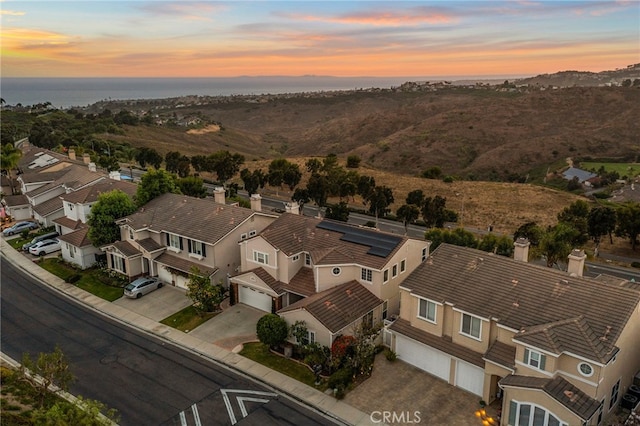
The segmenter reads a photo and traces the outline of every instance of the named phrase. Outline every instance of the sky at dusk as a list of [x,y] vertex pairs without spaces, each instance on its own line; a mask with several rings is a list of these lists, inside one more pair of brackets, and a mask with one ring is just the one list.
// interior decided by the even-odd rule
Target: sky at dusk
[[619,1],[410,1],[406,2],[378,1],[234,1],[220,2],[162,1],[16,1],[0,0],[1,18],[1,73],[3,77],[216,77],[290,75],[373,76],[523,76],[567,70],[598,71],[620,68],[640,61],[640,4],[639,0]]

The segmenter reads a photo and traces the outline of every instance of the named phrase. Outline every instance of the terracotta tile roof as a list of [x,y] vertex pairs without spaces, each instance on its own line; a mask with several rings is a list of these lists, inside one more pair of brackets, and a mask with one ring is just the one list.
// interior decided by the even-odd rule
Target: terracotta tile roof
[[56,237],[61,241],[66,242],[74,246],[82,248],[83,247],[91,246],[92,244],[88,237],[89,228],[83,228],[67,234]]
[[38,214],[43,217],[51,214],[62,209],[63,205],[62,199],[57,196],[48,200],[38,204],[39,205],[32,206],[32,211]]
[[157,197],[134,213],[120,220],[138,230],[147,228],[157,232],[167,232],[190,238],[199,241],[214,244],[254,214],[250,209],[217,203],[210,199],[203,199],[168,193]]
[[129,182],[113,180],[114,179],[108,179],[70,193],[61,195],[61,197],[64,201],[76,204],[77,203],[83,204],[97,201],[98,197],[100,194],[114,190],[119,190],[132,197],[136,194],[137,185]]
[[144,239],[135,241],[146,251],[149,252],[160,250],[165,248],[165,246],[161,245],[151,238],[146,238]]
[[74,164],[72,164],[59,172],[54,172],[59,176],[56,176],[55,180],[31,191],[26,194],[31,197],[42,194],[56,188],[64,185],[65,188],[74,190],[83,188],[85,186],[108,178],[106,175],[100,172],[92,172],[85,166]]
[[[260,234],[266,241],[289,256],[303,252],[309,252],[314,264],[337,264],[354,263],[376,269],[382,269],[388,260],[406,241],[406,237],[374,230],[352,226],[341,222],[331,221],[299,215],[287,214],[281,216],[263,230]],[[375,244],[381,244],[388,239],[398,240],[390,252],[384,256],[373,254],[371,246],[344,240],[345,233],[322,228],[321,222],[335,223],[348,229],[354,229],[359,233],[365,235]]]
[[140,256],[141,252],[131,244],[127,241],[117,241],[113,243],[106,245],[102,247],[112,247],[119,251],[120,253],[126,257]]
[[20,180],[25,183],[49,183],[53,182],[57,179],[65,174],[64,170],[60,170],[51,172],[43,171],[27,171],[24,173],[19,175]]
[[249,271],[252,272],[257,276],[277,294],[280,295],[285,294],[283,289],[284,283],[275,279],[263,268],[259,267]]
[[73,230],[85,227],[87,226],[82,221],[78,220],[73,220],[65,216],[61,217],[53,220],[53,222],[62,226],[63,227]]
[[162,264],[186,273],[191,273],[192,268],[195,267],[203,274],[206,276],[210,276],[219,269],[216,267],[211,267],[193,262],[186,259],[180,258],[171,254],[165,252],[156,258],[155,261]]
[[283,283],[282,286],[284,290],[304,296],[310,296],[316,293],[315,279],[314,278],[313,271],[311,268],[303,267],[291,278],[290,283]]
[[585,421],[591,418],[597,411],[600,406],[600,402],[590,397],[572,384],[560,376],[552,378],[537,378],[525,376],[510,375],[505,377],[500,381],[500,385],[505,386],[540,389],[573,412]]
[[[39,169],[45,169],[50,167],[54,164],[58,164],[61,162],[70,162],[70,161],[67,155],[62,154],[42,148],[31,146],[31,150],[24,151],[19,161],[19,167],[25,171]],[[46,157],[51,161],[42,161]]]
[[515,368],[515,361],[516,347],[499,341],[495,341],[490,347],[484,355],[484,359],[505,367],[513,371]]
[[383,302],[356,281],[353,280],[346,283],[305,298],[282,309],[277,313],[282,313],[300,309],[305,310],[319,321],[329,330],[334,334],[365,315]]
[[485,318],[496,318],[498,323],[515,330],[531,330],[535,326],[545,327],[560,321],[567,321],[582,316],[580,328],[582,334],[579,339],[568,340],[565,328],[551,336],[560,339],[554,344],[561,348],[568,344],[573,345],[571,352],[583,354],[585,358],[600,362],[607,362],[616,352],[615,343],[640,300],[640,292],[584,277],[571,276],[564,272],[472,249],[445,244],[441,244],[427,261],[421,264],[401,285],[415,294],[442,303],[450,303],[457,309]]
[[447,336],[439,337],[435,335],[411,326],[410,322],[399,317],[388,329],[451,355],[462,360],[483,368],[485,363],[481,354],[461,345],[452,342],[451,337]]
[[29,204],[29,201],[26,195],[21,194],[19,195],[8,195],[4,196],[3,201],[4,204],[9,207],[16,207],[14,206]]

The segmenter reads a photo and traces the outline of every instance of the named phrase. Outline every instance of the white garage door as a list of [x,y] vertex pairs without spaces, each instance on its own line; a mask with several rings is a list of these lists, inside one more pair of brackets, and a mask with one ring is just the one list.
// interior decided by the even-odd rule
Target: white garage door
[[272,300],[271,296],[246,286],[239,285],[239,302],[243,303],[256,308],[267,312],[271,312],[272,308]]
[[442,379],[448,382],[450,374],[450,357],[441,352],[402,336],[396,335],[396,353],[400,359]]
[[455,385],[459,387],[471,392],[479,396],[483,396],[484,378],[484,371],[482,368],[457,360]]
[[172,283],[172,274],[162,265],[156,264],[157,271],[158,275],[158,278],[165,283],[170,284]]

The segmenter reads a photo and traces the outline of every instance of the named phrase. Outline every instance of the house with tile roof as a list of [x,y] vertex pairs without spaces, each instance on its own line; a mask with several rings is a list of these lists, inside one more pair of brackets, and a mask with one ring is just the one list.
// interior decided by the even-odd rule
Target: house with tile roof
[[135,195],[137,186],[132,183],[109,179],[73,192],[63,194],[57,198],[62,206],[64,215],[51,221],[60,235],[58,238],[61,242],[62,256],[65,261],[72,263],[83,269],[93,266],[102,254],[101,250],[93,245],[88,237],[89,228],[87,224],[92,207],[97,200],[100,194],[116,190],[120,190],[131,197]]
[[427,261],[419,266],[400,286],[401,309],[399,318],[386,329],[391,335],[391,346],[399,358],[478,396],[488,403],[502,399],[502,425],[598,425],[618,404],[640,367],[640,286],[625,280],[603,276],[593,279],[582,276],[585,258],[584,251],[575,250],[570,254],[567,272],[527,263],[528,241],[520,239],[516,243],[514,259],[442,243]]
[[237,246],[240,241],[256,235],[276,219],[276,216],[233,205],[217,202],[211,199],[202,199],[176,194],[166,193],[155,198],[132,214],[116,221],[121,231],[121,240],[100,248],[107,256],[108,267],[132,279],[141,275],[156,276],[166,283],[186,289],[189,275],[193,268],[197,268],[201,274],[208,277],[214,282],[222,282],[226,285],[227,276],[234,273],[240,268],[240,251]]
[[[429,256],[429,242],[330,220],[285,213],[260,233],[241,242],[241,272],[230,278],[236,301],[269,312],[277,312],[289,322],[305,321],[319,343],[328,345],[348,326],[356,321],[373,317],[373,321],[377,323],[398,313],[400,300],[398,290],[401,281]],[[337,322],[327,322],[325,318],[331,318]]]
[[6,215],[11,217],[12,220],[19,221],[31,219],[31,206],[28,199],[25,195],[5,195],[2,200],[2,205],[4,206]]

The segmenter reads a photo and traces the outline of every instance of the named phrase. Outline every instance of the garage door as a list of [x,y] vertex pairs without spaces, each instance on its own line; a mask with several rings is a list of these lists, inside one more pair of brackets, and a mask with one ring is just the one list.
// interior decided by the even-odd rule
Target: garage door
[[471,392],[479,396],[483,396],[484,380],[484,371],[482,368],[457,360],[455,385],[459,387]]
[[256,308],[268,312],[272,312],[272,297],[262,292],[260,292],[252,288],[240,285],[239,288],[239,302]]
[[170,284],[173,282],[171,271],[170,273],[163,265],[156,264],[157,274],[158,272],[158,278],[165,283]]
[[442,379],[449,382],[450,370],[450,357],[441,352],[402,336],[396,335],[396,353],[400,359]]

